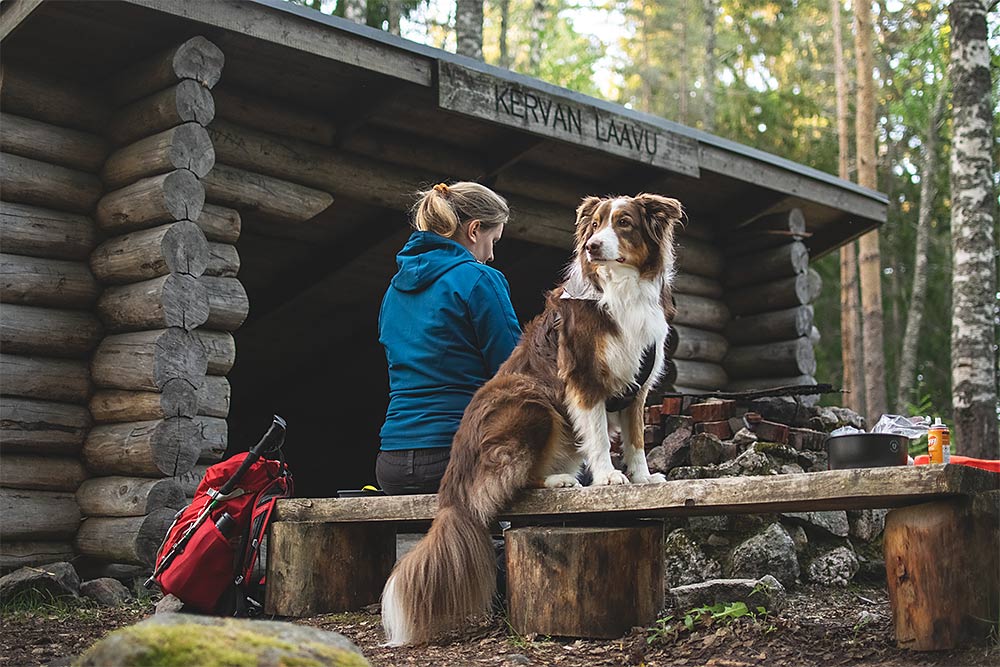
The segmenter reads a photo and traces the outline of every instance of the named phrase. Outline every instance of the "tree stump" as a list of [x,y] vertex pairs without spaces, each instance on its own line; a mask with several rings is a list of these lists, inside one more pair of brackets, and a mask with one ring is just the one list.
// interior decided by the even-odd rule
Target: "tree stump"
[[990,492],[971,497],[920,504],[892,510],[887,516],[884,537],[884,550],[888,584],[897,646],[917,650],[945,650],[986,640],[1000,612],[1000,510],[1000,492]]
[[542,635],[599,638],[622,637],[633,627],[652,625],[663,604],[663,523],[649,521],[630,527],[525,527],[505,531],[509,615],[514,629],[520,634],[536,633]]
[[378,601],[396,559],[396,532],[392,524],[345,524],[279,521],[272,524],[269,533],[265,613],[283,616],[302,617],[325,613],[356,610]]

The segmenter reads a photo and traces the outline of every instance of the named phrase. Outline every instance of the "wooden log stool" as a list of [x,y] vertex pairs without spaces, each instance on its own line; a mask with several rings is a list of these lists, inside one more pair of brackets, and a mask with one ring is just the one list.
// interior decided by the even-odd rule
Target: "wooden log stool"
[[267,589],[264,613],[282,616],[302,617],[326,613],[358,610],[367,605],[377,603],[396,559],[396,528],[391,524],[376,525],[360,523],[276,522],[270,527],[267,564]]
[[541,635],[594,638],[612,638],[624,636],[635,626],[648,626],[654,622],[663,605],[664,558],[663,553],[663,524],[659,521],[647,521],[625,527],[528,527],[508,529],[504,534],[506,546],[508,604],[511,626],[520,634],[536,633]]
[[931,502],[894,509],[887,514],[884,536],[884,553],[896,641],[899,647],[915,650],[944,650],[986,642],[1000,612],[1000,494],[995,491],[955,499]]

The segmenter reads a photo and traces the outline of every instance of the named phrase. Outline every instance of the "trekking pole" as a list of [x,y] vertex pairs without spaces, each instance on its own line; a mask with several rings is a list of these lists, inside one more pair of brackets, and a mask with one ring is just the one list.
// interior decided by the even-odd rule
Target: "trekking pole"
[[272,423],[259,442],[250,450],[238,469],[218,490],[210,489],[208,493],[213,498],[204,509],[154,569],[151,575],[143,584],[146,589],[151,588],[156,579],[171,563],[174,558],[182,552],[198,527],[203,524],[213,510],[232,493],[242,477],[251,466],[265,453],[281,447],[284,441],[287,422],[278,415],[274,415]]

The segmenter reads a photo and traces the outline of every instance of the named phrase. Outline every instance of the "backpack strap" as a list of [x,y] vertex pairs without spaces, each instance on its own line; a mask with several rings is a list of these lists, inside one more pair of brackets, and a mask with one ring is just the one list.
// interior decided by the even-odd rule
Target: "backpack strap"
[[244,557],[242,566],[237,574],[236,582],[238,586],[251,576],[259,554],[261,544],[278,498],[288,496],[287,478],[283,476],[276,479],[261,495],[254,508],[249,528],[248,539],[244,552]]

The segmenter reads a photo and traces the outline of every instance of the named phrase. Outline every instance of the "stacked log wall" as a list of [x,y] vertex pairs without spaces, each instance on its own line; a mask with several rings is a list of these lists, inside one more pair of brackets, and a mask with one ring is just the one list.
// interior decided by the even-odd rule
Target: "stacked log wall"
[[724,332],[730,346],[723,363],[730,379],[727,389],[737,391],[786,385],[815,384],[816,360],[813,346],[819,341],[819,333],[813,323],[813,303],[819,295],[822,283],[819,274],[809,266],[808,250],[802,240],[805,236],[805,219],[800,208],[766,216],[734,234],[726,252],[727,266],[724,278],[727,304],[733,316]]
[[728,349],[728,343],[723,332],[730,318],[729,309],[723,299],[724,292],[721,280],[724,272],[724,256],[714,242],[709,226],[691,225],[678,237],[675,248],[677,272],[673,285],[676,314],[671,324],[676,340],[671,351],[672,371],[676,378],[673,383],[661,382],[661,388],[689,393],[697,393],[702,390],[718,390],[726,386],[728,378],[722,363]]
[[236,282],[239,263],[234,244],[239,235],[240,217],[235,211],[205,204],[205,181],[215,166],[215,151],[206,126],[214,117],[213,87],[220,77],[224,60],[221,50],[203,37],[194,37],[110,77],[105,86],[115,105],[105,131],[112,150],[99,169],[105,192],[96,205],[95,218],[103,239],[90,255],[90,267],[103,288],[95,309],[106,332],[94,354],[90,369],[95,390],[88,404],[94,423],[82,447],[82,460],[92,475],[75,493],[85,519],[74,544],[91,568],[151,567],[157,549],[177,509],[188,503],[181,479],[190,476],[205,462],[221,460],[226,448],[229,385],[225,377],[235,355],[233,342],[228,364],[219,364],[221,342],[206,346],[205,339],[220,336],[233,322],[220,313],[218,280]]
[[90,475],[80,460],[80,452],[92,422],[87,407],[92,385],[87,362],[105,332],[94,311],[101,290],[87,263],[98,237],[92,214],[103,189],[97,174],[109,150],[100,130],[107,118],[107,107],[81,88],[5,62],[0,80],[0,232],[3,241],[0,256],[0,442],[0,572],[74,558],[73,542],[81,524],[82,512],[74,494]]

